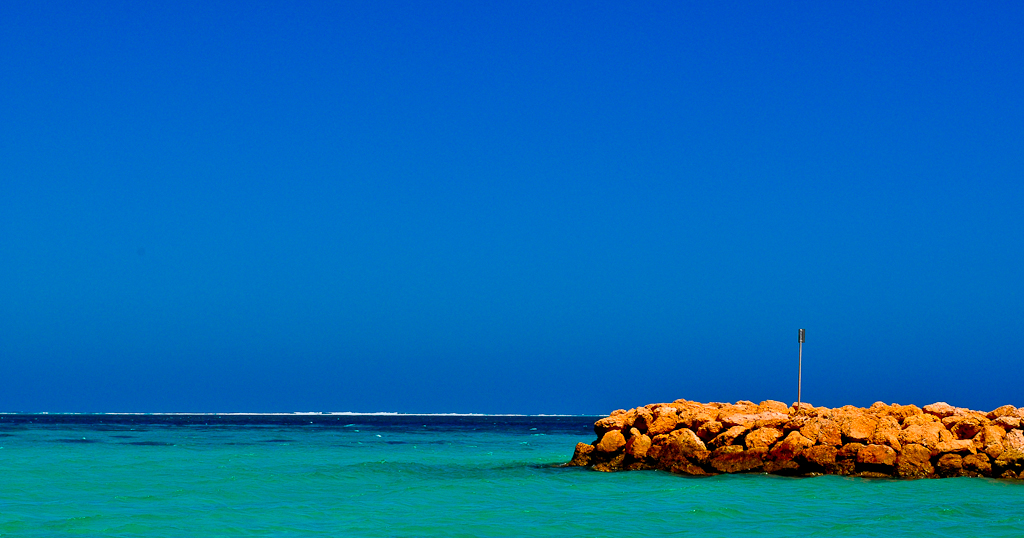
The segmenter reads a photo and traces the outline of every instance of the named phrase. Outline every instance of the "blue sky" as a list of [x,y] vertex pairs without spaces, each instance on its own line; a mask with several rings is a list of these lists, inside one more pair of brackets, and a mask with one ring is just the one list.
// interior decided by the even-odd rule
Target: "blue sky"
[[886,2],[719,3],[423,2],[92,2],[84,4],[11,1],[0,8],[0,411],[334,411],[597,413],[659,401],[795,400],[797,328],[807,328],[803,399],[819,405],[946,402],[976,408],[1022,404],[1024,208],[1024,8],[1020,3]]

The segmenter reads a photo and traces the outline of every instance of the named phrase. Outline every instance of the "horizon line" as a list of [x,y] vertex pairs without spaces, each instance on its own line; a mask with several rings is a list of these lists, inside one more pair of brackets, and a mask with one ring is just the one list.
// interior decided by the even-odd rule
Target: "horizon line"
[[584,417],[607,416],[602,414],[544,414],[488,413],[413,413],[391,412],[350,412],[343,412],[0,412],[0,416],[9,415],[66,415],[70,416],[93,415],[118,416],[407,416],[411,417],[424,416],[452,416],[475,417]]

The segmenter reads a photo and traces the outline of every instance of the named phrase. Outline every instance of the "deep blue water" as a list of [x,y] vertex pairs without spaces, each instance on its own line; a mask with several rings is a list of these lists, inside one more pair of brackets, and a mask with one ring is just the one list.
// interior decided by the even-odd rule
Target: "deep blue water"
[[906,481],[830,477],[798,478],[752,475],[687,478],[660,472],[597,473],[585,469],[557,467],[571,456],[576,441],[593,441],[592,417],[401,416],[336,415],[0,415],[0,536],[511,536],[847,536],[1024,536],[1024,483],[972,478]]

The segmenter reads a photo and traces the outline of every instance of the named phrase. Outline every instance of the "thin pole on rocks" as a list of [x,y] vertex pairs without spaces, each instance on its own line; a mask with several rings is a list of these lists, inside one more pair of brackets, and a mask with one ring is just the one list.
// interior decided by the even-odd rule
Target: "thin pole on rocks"
[[798,357],[798,396],[796,413],[799,414],[801,409],[802,373],[802,346],[805,340],[805,329],[801,328],[798,333],[799,348]]

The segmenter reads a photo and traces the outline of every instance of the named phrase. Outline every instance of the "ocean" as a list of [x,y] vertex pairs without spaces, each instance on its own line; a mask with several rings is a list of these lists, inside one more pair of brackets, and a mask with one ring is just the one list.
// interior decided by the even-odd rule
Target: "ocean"
[[0,536],[202,536],[738,536],[1024,536],[1024,482],[969,478],[907,481],[835,477],[791,478],[763,475],[728,475],[694,479],[656,471],[607,473],[558,466],[571,458],[576,442],[593,442],[592,417],[510,416],[289,414],[281,415],[0,415]]

